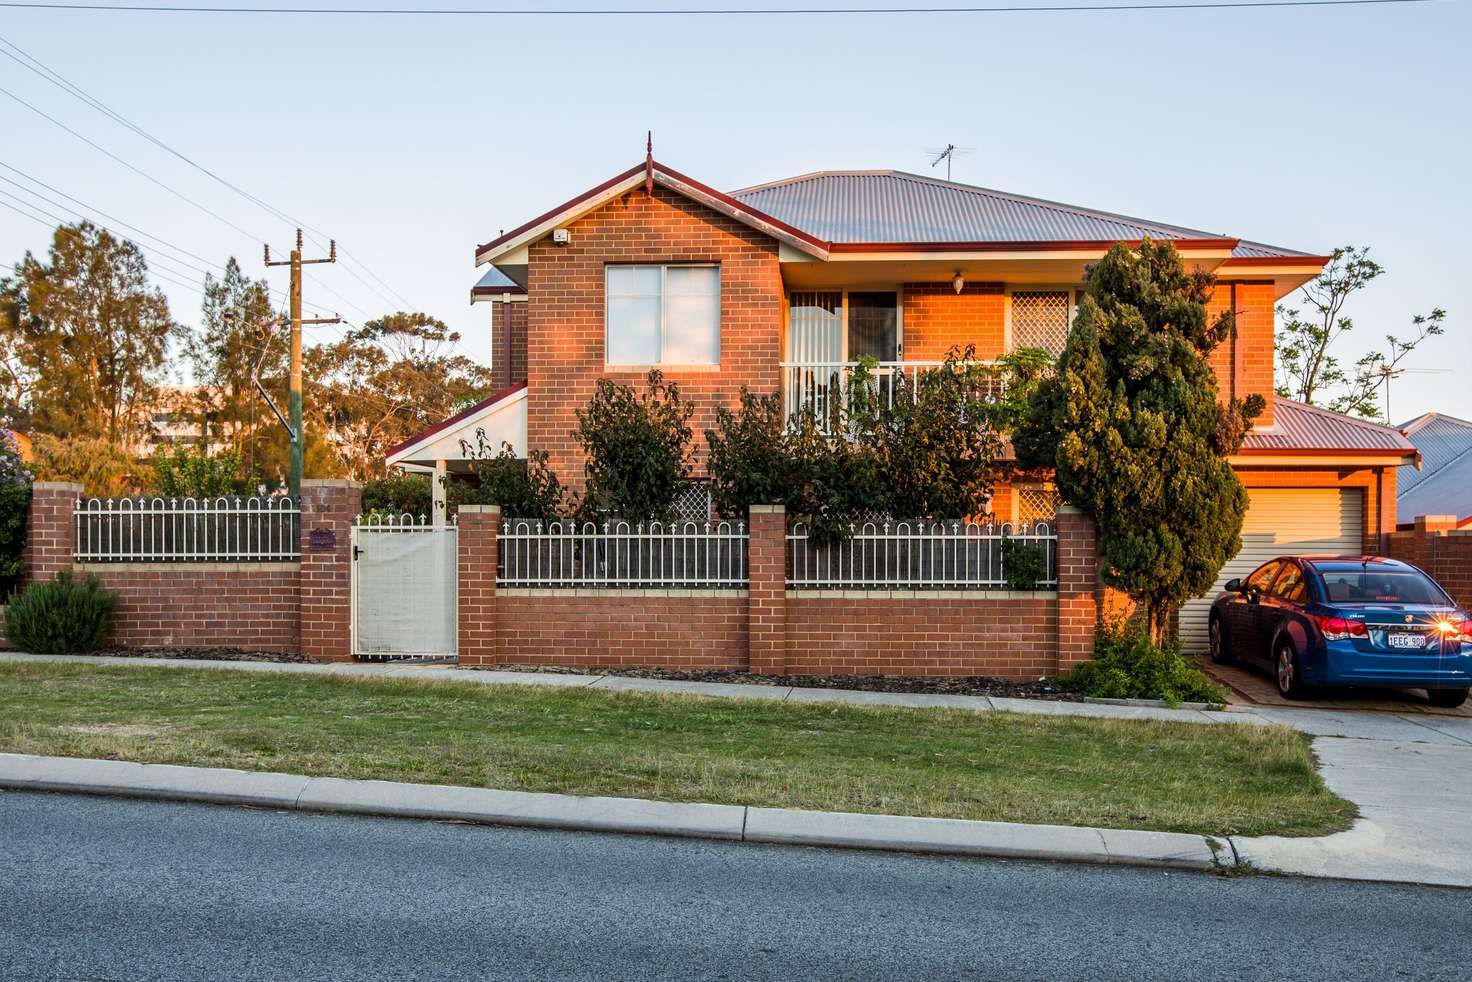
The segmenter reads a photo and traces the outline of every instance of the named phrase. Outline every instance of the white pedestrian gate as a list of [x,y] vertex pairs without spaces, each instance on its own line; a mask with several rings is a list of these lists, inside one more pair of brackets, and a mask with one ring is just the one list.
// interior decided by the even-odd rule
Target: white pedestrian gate
[[434,527],[406,516],[361,518],[352,530],[352,649],[357,657],[380,660],[413,659],[455,659],[457,652],[458,592],[457,527]]

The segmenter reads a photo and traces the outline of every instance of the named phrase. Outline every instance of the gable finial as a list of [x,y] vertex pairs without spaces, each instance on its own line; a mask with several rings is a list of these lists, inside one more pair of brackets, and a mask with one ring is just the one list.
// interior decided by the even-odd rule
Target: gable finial
[[652,196],[654,191],[654,165],[652,153],[652,130],[648,130],[646,137],[646,177],[645,184],[647,193]]

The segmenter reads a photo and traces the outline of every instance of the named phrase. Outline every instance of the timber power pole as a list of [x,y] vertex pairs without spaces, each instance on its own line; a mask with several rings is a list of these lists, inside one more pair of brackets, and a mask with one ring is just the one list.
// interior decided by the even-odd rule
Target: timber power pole
[[263,248],[266,267],[290,266],[290,348],[289,415],[290,455],[289,488],[291,496],[299,496],[302,482],[304,459],[303,419],[302,337],[302,325],[340,323],[340,317],[303,319],[302,314],[302,267],[309,264],[332,263],[336,261],[335,239],[330,242],[328,258],[302,259],[302,230],[297,228],[295,247],[286,261],[272,261],[269,244]]

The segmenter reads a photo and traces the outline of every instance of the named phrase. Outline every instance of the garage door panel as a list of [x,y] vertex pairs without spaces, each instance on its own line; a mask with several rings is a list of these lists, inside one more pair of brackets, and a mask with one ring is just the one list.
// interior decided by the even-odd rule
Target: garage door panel
[[1180,613],[1180,638],[1186,652],[1204,651],[1207,646],[1207,619],[1211,603],[1231,578],[1242,578],[1263,563],[1281,555],[1322,553],[1358,555],[1363,550],[1363,490],[1352,488],[1282,489],[1248,489],[1249,505],[1242,532],[1243,549],[1224,566],[1212,590],[1203,597],[1186,603]]

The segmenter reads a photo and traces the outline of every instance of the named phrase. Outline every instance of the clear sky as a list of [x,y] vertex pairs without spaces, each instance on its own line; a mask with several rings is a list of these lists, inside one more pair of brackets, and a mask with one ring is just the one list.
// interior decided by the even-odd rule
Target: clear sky
[[[824,168],[895,168],[930,174],[924,148],[952,143],[975,150],[957,161],[954,179],[1319,252],[1344,243],[1369,244],[1389,272],[1355,301],[1353,355],[1437,304],[1448,309],[1448,331],[1412,356],[1413,367],[1445,371],[1405,376],[1395,384],[1391,412],[1397,423],[1429,409],[1472,418],[1467,372],[1472,315],[1463,245],[1472,222],[1471,2],[1439,0],[1413,5],[1220,10],[728,17],[408,17],[0,10],[0,35],[147,130],[278,209],[331,234],[389,287],[357,267],[316,267],[307,303],[360,322],[407,301],[462,330],[469,353],[489,357],[489,313],[468,305],[474,246],[643,159],[644,130],[653,128],[658,158],[722,190]],[[0,85],[251,234],[244,234],[188,205],[0,94],[0,160],[132,225],[219,264],[232,253],[259,276],[262,235],[284,256],[292,228],[26,70],[0,57]],[[48,229],[0,207],[0,257],[7,263],[46,245]],[[198,321],[198,293],[161,282],[180,321]],[[633,6],[571,0],[576,7]]]

